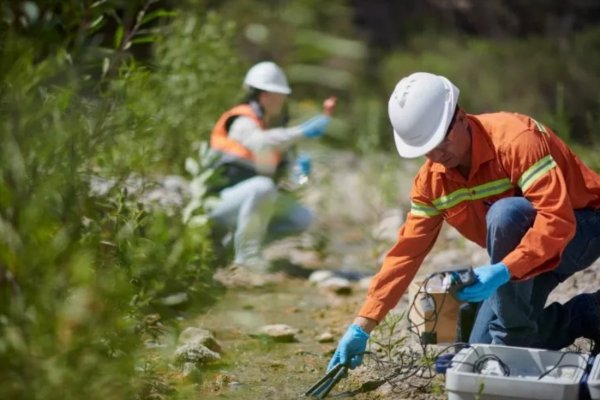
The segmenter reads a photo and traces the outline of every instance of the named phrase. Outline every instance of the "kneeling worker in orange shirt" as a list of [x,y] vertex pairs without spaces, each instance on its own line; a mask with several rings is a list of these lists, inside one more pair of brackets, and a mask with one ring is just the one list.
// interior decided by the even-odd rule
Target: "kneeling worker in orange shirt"
[[371,331],[399,301],[435,242],[445,220],[466,238],[487,249],[491,264],[474,268],[477,282],[458,291],[459,300],[480,303],[469,342],[557,349],[570,345],[578,336],[595,339],[594,353],[598,353],[600,336],[600,292],[577,295],[565,304],[555,303],[545,306],[549,294],[561,281],[591,265],[600,255],[600,176],[586,166],[550,128],[526,115],[504,112],[476,115],[468,114],[458,105],[459,89],[445,77],[419,71],[400,80],[390,98],[388,108],[397,150],[401,157],[412,158],[423,156],[427,159],[418,172],[411,191],[411,209],[394,245],[385,257],[382,267],[373,279],[366,298],[355,319],[341,339],[328,369],[339,363],[353,368],[360,364]]

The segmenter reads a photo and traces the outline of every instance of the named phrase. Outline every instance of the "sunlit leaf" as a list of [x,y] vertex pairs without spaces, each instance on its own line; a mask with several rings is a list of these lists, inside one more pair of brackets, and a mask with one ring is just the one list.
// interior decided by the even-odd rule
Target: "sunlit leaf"
[[185,161],[185,168],[188,173],[193,176],[195,176],[199,174],[200,168],[197,162],[192,158],[188,157]]
[[174,16],[178,14],[174,11],[169,11],[164,9],[160,9],[151,12],[145,15],[142,20],[140,24],[146,24],[156,19],[161,18],[173,17]]
[[198,209],[198,208],[202,206],[202,202],[198,199],[192,199],[186,206],[182,211],[182,219],[184,223],[188,223],[189,222],[194,211]]
[[191,196],[195,199],[199,199],[203,197],[207,191],[206,182],[206,174],[204,173],[199,176],[195,177],[190,183],[190,192]]
[[189,226],[194,227],[200,227],[204,226],[208,224],[209,220],[208,216],[204,215],[197,215],[192,217],[189,221]]
[[108,57],[106,57],[103,59],[102,70],[102,76],[106,76],[107,73],[110,67],[110,61]]
[[100,15],[90,24],[88,29],[93,30],[97,30],[94,28],[99,28],[103,25],[104,25],[105,20],[103,15]]
[[124,32],[124,29],[122,25],[119,25],[116,30],[114,37],[114,47],[116,48],[120,48],[122,44]]
[[136,37],[129,42],[132,44],[151,43],[152,43],[156,41],[158,37],[156,36],[138,36]]
[[29,22],[34,23],[38,20],[40,13],[40,11],[36,3],[31,1],[26,1],[21,3],[21,8],[27,17],[29,21]]
[[101,5],[105,4],[108,1],[106,0],[98,0],[91,4],[90,8],[95,8],[100,6]]

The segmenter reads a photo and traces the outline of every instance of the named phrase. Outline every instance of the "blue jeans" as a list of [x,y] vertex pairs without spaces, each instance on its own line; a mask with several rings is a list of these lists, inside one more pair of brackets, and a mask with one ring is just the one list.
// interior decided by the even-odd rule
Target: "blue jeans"
[[[600,312],[598,302],[593,294],[579,294],[564,304],[553,303],[545,307],[546,300],[553,289],[571,275],[588,267],[600,256],[600,210],[583,209],[575,211],[576,223],[576,233],[565,249],[557,268],[526,280],[509,282],[500,287],[492,296],[481,303],[478,310],[473,329],[469,338],[469,343],[489,343],[516,346],[536,347],[557,350],[572,344],[578,337],[597,338],[600,330]],[[523,236],[532,225],[537,214],[530,202],[524,198],[513,197],[499,200],[492,205],[487,215],[487,247],[492,263],[499,262],[520,243]]]
[[277,186],[271,178],[263,176],[255,176],[221,191],[219,202],[210,213],[210,218],[219,230],[234,232],[235,263],[250,264],[261,260],[262,247],[264,243],[286,236],[300,233],[308,229],[313,219],[312,213],[296,201],[291,195],[279,192]]

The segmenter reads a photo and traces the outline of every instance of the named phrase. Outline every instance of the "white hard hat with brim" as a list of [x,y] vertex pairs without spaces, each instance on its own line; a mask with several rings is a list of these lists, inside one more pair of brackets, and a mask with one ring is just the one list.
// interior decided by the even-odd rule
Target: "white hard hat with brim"
[[291,93],[291,89],[288,83],[284,71],[276,64],[269,61],[265,61],[257,64],[250,68],[247,73],[244,80],[244,86],[247,88],[254,88],[269,92],[278,93],[287,95]]
[[400,156],[406,158],[415,158],[426,154],[443,141],[454,114],[459,94],[459,89],[445,77],[428,73],[418,72],[402,79],[396,86],[388,102],[388,113],[393,129],[396,148]]

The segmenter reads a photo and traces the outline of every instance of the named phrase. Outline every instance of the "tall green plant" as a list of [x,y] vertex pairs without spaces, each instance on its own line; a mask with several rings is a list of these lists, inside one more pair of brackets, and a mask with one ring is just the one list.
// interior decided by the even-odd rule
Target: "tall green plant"
[[206,140],[216,119],[226,109],[234,105],[240,95],[243,68],[233,48],[234,25],[213,13],[202,15],[197,13],[181,13],[166,29],[165,35],[158,38],[155,47],[154,61],[151,67],[141,67],[133,60],[121,68],[119,76],[113,80],[107,94],[122,97],[122,104],[112,114],[111,126],[134,126],[130,137],[114,138],[115,142],[123,139],[130,146],[122,160],[117,159],[123,154],[113,154],[109,164],[119,164],[127,168],[127,162],[145,166],[150,170],[173,168],[173,172],[182,172],[186,157],[194,154],[201,141]]

